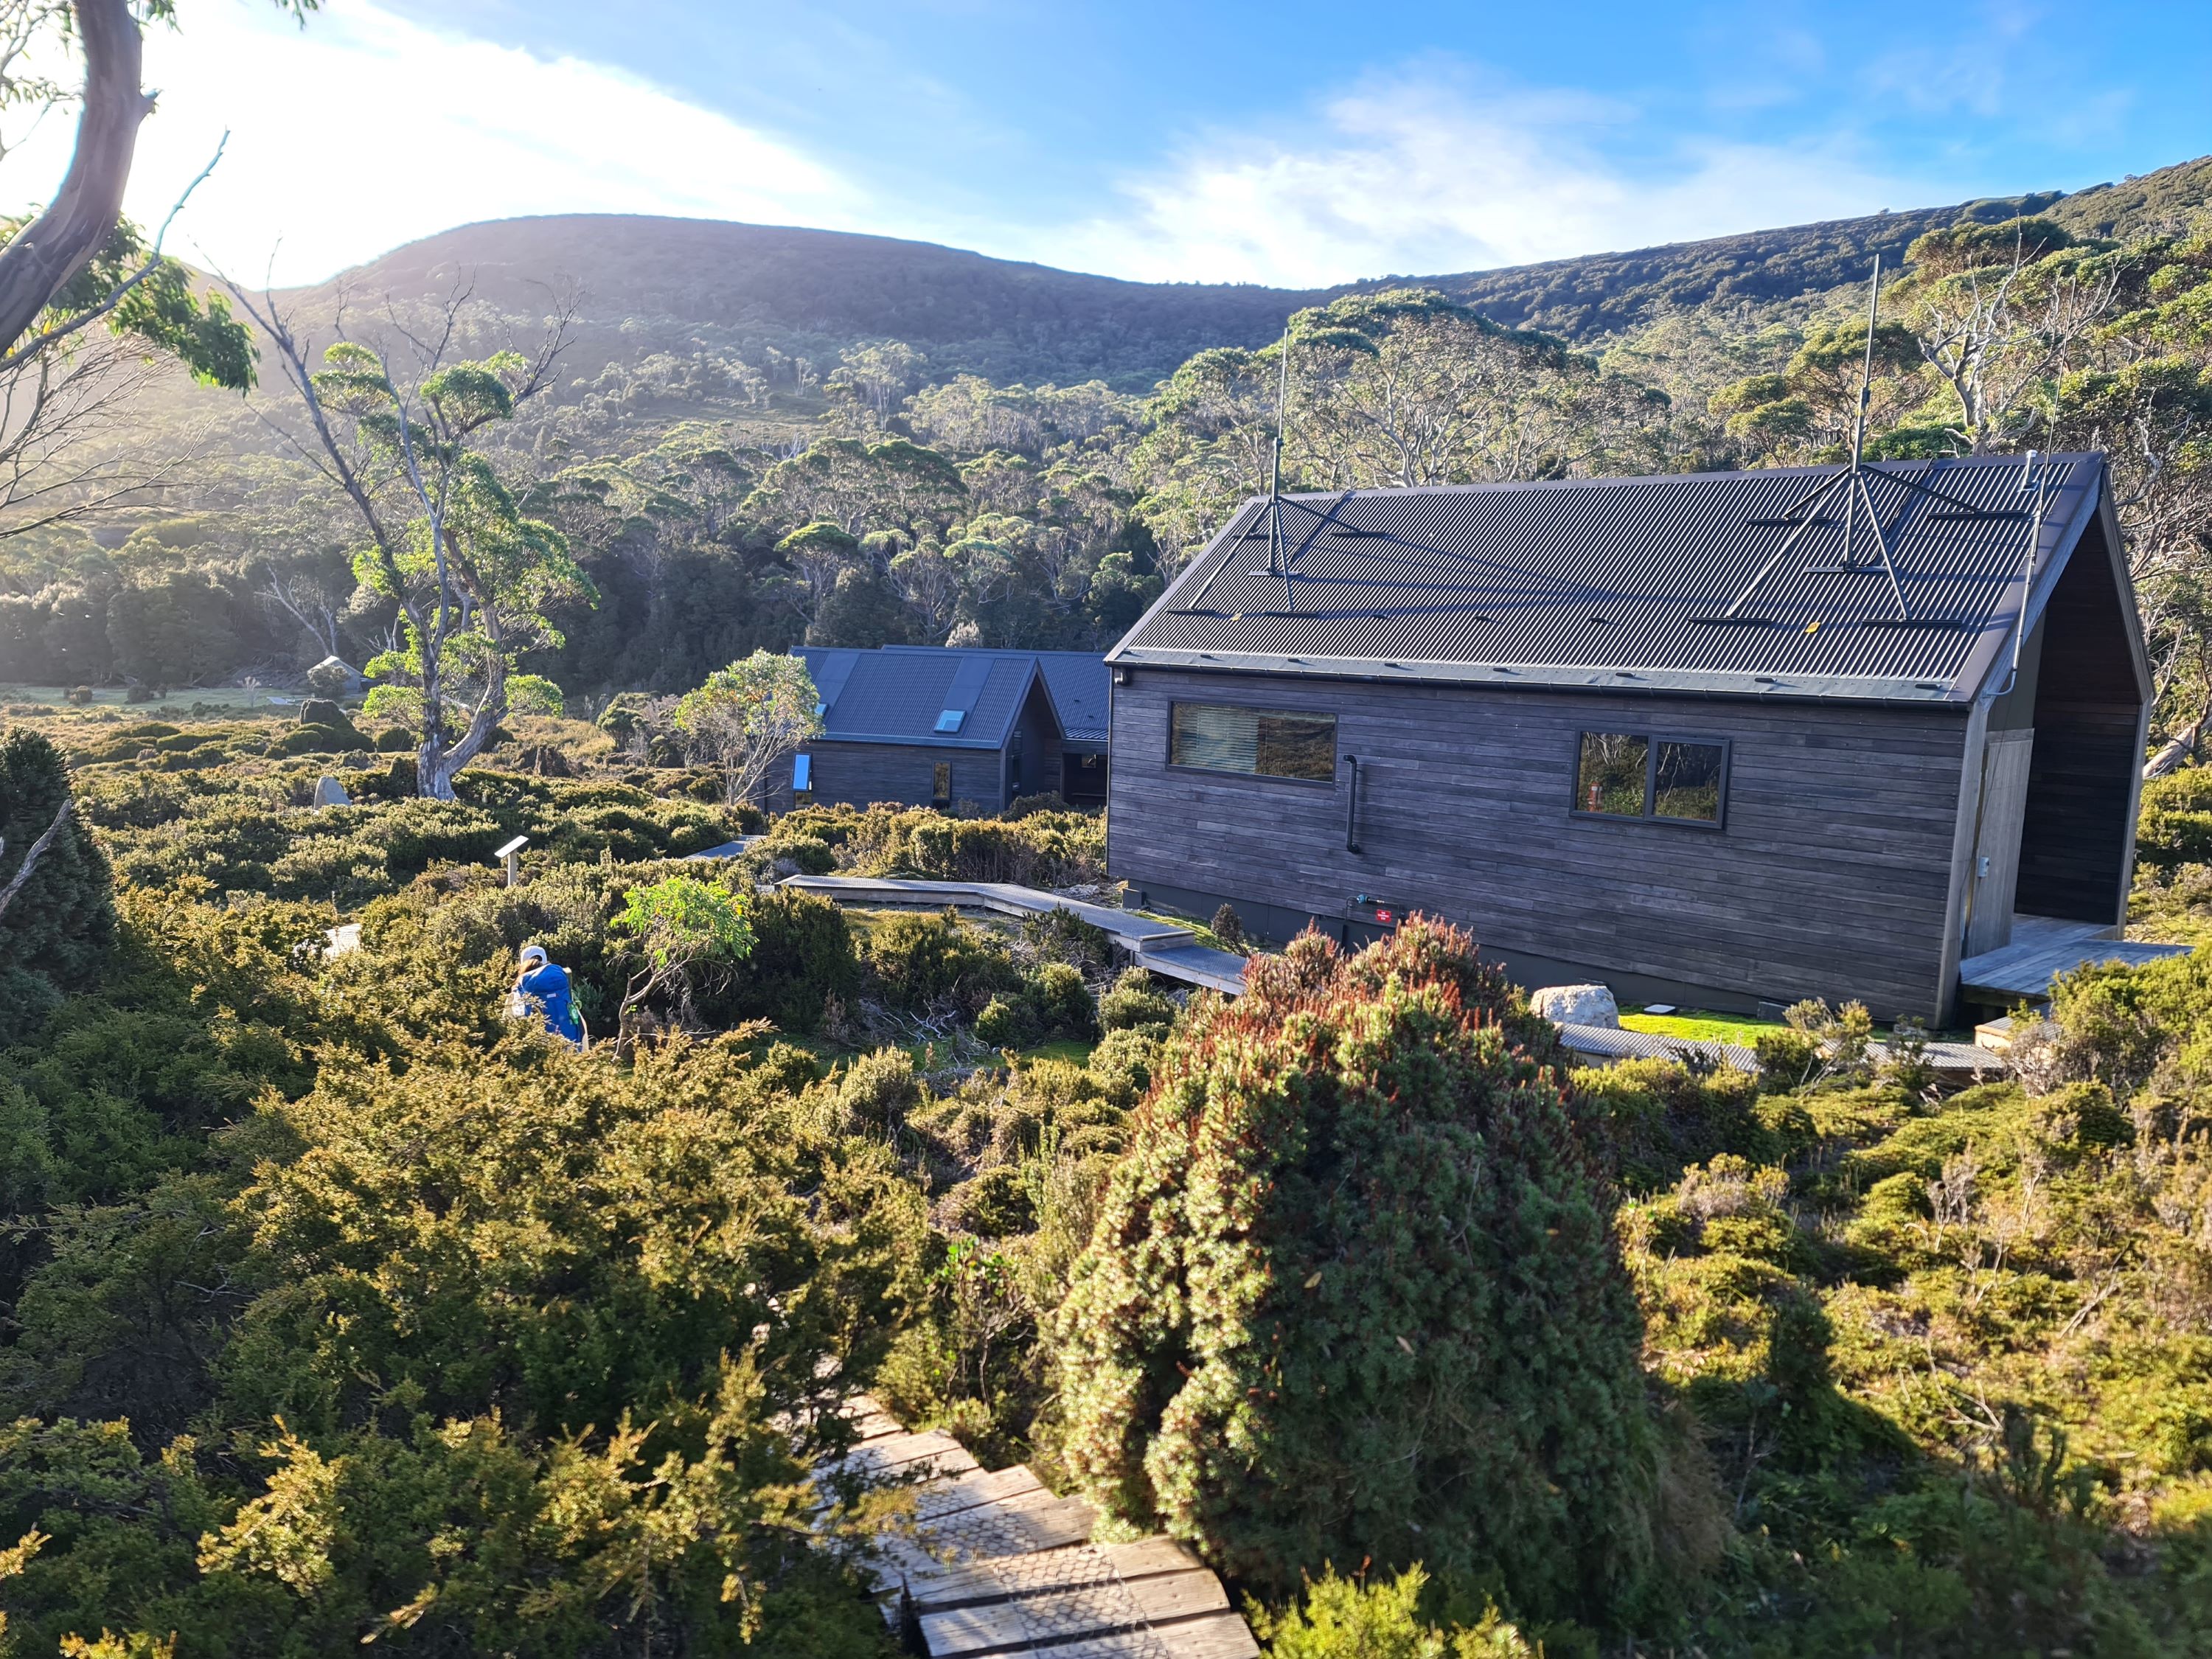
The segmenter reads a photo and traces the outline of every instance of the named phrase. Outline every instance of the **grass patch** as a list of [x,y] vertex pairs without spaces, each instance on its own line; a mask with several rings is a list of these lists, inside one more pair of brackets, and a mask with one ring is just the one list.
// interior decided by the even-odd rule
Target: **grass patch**
[[1692,1041],[1725,1043],[1751,1049],[1761,1035],[1787,1028],[1779,1021],[1763,1021],[1698,1010],[1687,1010],[1668,1015],[1651,1015],[1635,1011],[1623,1011],[1620,1021],[1624,1029],[1656,1036]]
[[59,714],[81,711],[84,708],[126,710],[135,716],[150,718],[159,714],[191,711],[196,707],[210,710],[245,711],[258,709],[295,710],[306,693],[234,687],[189,688],[170,690],[166,695],[134,703],[128,702],[124,687],[94,687],[90,705],[71,705],[67,700],[69,688],[0,683],[0,704],[40,706]]
[[1213,950],[1228,951],[1231,954],[1243,955],[1242,951],[1231,951],[1205,923],[1191,918],[1162,912],[1130,908],[1124,913],[1189,931],[1193,935],[1196,943]]

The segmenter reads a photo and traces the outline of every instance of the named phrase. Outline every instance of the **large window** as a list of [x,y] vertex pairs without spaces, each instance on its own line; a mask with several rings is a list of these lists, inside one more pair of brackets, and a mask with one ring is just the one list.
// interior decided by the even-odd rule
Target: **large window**
[[1170,761],[1175,766],[1333,783],[1336,774],[1334,715],[1229,706],[1176,703],[1172,707]]
[[1583,815],[1720,826],[1723,821],[1729,749],[1724,742],[1638,733],[1584,732],[1579,738],[1574,810]]

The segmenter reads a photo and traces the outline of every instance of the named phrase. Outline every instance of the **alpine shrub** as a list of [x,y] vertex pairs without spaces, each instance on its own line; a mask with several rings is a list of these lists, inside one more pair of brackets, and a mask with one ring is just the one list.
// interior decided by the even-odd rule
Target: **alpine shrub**
[[1261,1609],[1252,1616],[1255,1631],[1267,1641],[1272,1659],[1539,1659],[1541,1652],[1490,1606],[1474,1626],[1440,1626],[1425,1620],[1421,1605],[1428,1576],[1418,1564],[1389,1582],[1378,1577],[1345,1577],[1331,1570],[1307,1584],[1302,1602],[1276,1614]]
[[896,1006],[915,1010],[948,1001],[978,1012],[996,991],[1017,989],[1020,980],[1009,953],[995,938],[963,923],[954,910],[933,914],[902,914],[885,917],[874,929],[868,944],[869,962],[889,1000]]
[[1106,1030],[1139,1030],[1161,1036],[1172,1024],[1176,1012],[1173,1003],[1154,988],[1150,974],[1140,967],[1127,969],[1097,1004],[1099,1019]]
[[1499,1584],[1516,1613],[1603,1621],[1633,1604],[1652,1554],[1656,1436],[1638,1366],[1642,1328],[1596,1177],[1578,1143],[1560,1079],[1521,999],[1461,932],[1419,918],[1352,958],[1310,932],[1280,957],[1256,958],[1239,1001],[1199,998],[1169,1043],[1054,1323],[1070,1466],[1093,1501],[1127,1522],[1162,1526],[1263,1594],[1285,1594],[1328,1565],[1411,1565]]
[[1097,1037],[1100,1029],[1097,1005],[1078,968],[1064,963],[1046,963],[1030,976],[1024,993],[1036,1011],[1039,1023],[1048,1036],[1085,1040]]
[[2144,783],[2142,791],[2142,811],[2137,836],[2137,855],[2143,864],[2166,872],[2185,864],[2212,864],[2212,766],[2184,769]]
[[767,1018],[787,1031],[810,1033],[819,1030],[830,1001],[850,1002],[860,981],[860,963],[844,912],[826,899],[795,890],[776,889],[757,898],[749,912],[756,936],[756,949],[738,974],[727,1000],[736,1016]]
[[[89,986],[106,958],[114,930],[108,866],[88,830],[73,813],[46,848],[32,873],[0,916],[0,1043],[15,1040],[52,1007],[59,994]],[[43,735],[18,729],[0,740],[0,885],[12,881],[39,838],[49,830],[70,792],[70,776],[59,750]]]

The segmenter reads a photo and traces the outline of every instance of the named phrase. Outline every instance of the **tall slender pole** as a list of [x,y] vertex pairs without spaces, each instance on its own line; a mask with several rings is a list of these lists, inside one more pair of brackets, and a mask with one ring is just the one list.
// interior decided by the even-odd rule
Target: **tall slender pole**
[[[1871,376],[1875,330],[1877,325],[1879,283],[1881,262],[1878,252],[1875,256],[1872,279],[1870,283],[1868,330],[1852,440],[1850,471],[1854,483],[1858,483],[1862,470],[1864,437],[1871,396]],[[1856,520],[1858,503],[1854,494],[1846,495],[1844,544],[1840,565],[1848,571],[1856,568]]]
[[1286,608],[1295,609],[1295,592],[1290,570],[1282,557],[1280,521],[1280,475],[1286,415],[1287,367],[1291,332],[1287,323],[1279,349],[1277,418],[1272,447],[1270,488],[1270,572],[1280,571],[1285,584]]
[[1870,283],[1868,331],[1852,444],[1851,470],[1856,474],[1861,468],[1866,424],[1870,404],[1872,363],[1878,318],[1878,302],[1881,259],[1878,252],[1874,258],[1872,278]]

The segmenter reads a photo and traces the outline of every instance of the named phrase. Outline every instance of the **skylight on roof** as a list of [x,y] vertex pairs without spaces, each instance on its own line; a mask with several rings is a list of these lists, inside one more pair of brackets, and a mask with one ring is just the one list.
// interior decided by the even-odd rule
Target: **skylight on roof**
[[933,730],[939,734],[951,734],[958,732],[964,723],[967,711],[957,708],[945,708],[939,714]]

